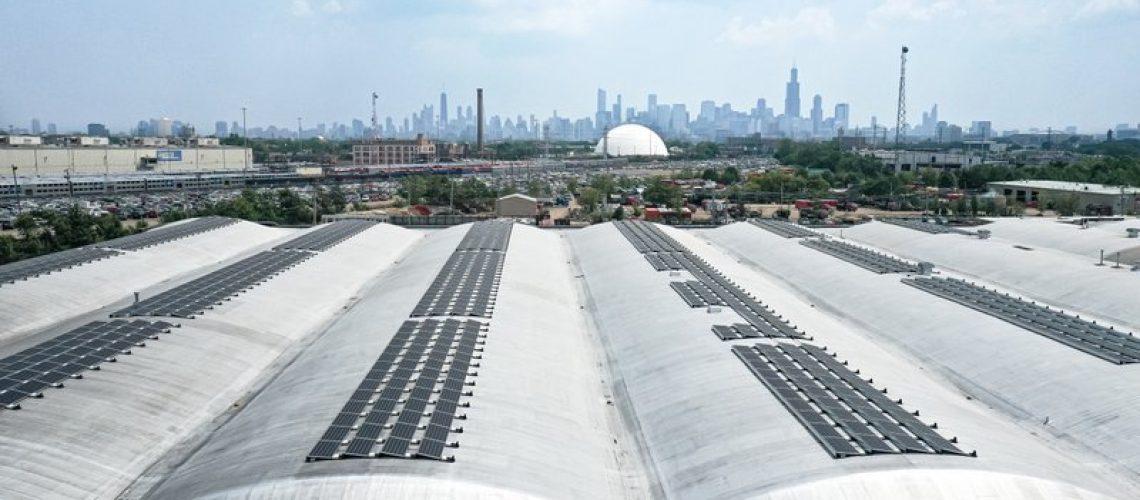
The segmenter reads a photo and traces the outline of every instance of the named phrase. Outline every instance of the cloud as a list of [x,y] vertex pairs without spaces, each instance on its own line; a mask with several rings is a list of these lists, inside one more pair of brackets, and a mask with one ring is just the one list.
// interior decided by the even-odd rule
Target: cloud
[[1078,10],[1076,14],[1077,18],[1093,17],[1115,12],[1133,12],[1140,11],[1140,0],[1088,0]]
[[731,19],[722,33],[717,37],[716,41],[739,45],[757,45],[780,44],[803,39],[830,39],[834,36],[835,22],[829,9],[810,7],[801,10],[793,16],[765,17],[757,22],[751,23],[738,16]]
[[906,21],[928,21],[947,16],[957,16],[960,12],[958,2],[954,0],[936,0],[932,1],[922,0],[887,0],[870,11],[868,17],[871,23],[901,20]]
[[327,13],[332,14],[336,14],[341,12],[345,9],[341,2],[334,0],[329,0],[322,5],[322,10]]
[[607,24],[640,5],[645,4],[645,0],[474,0],[473,5],[477,8],[476,23],[483,31],[506,33],[546,33],[564,36],[581,36],[589,33],[603,23]]
[[311,15],[313,11],[311,6],[307,0],[292,0],[289,10],[290,14],[297,17],[305,17]]

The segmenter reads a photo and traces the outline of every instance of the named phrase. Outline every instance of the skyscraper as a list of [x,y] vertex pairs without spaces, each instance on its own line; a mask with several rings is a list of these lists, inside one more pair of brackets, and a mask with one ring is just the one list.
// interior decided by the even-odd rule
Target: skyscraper
[[622,123],[622,109],[621,107],[622,103],[620,94],[617,94],[615,103],[613,106],[613,111],[611,115],[614,124],[616,125]]
[[607,128],[609,123],[606,101],[606,91],[600,88],[597,91],[597,103],[595,121],[597,129],[603,130]]
[[40,120],[34,118],[31,122],[31,130],[33,135],[41,135],[41,127]]
[[834,111],[835,125],[838,128],[847,129],[849,125],[849,104],[845,103],[839,103],[835,105]]
[[216,121],[215,126],[215,137],[222,138],[227,137],[228,133],[228,125],[226,121]]
[[440,130],[446,131],[449,122],[447,100],[447,95],[445,92],[441,92],[440,96],[440,100],[439,111],[440,109],[439,120]]
[[821,131],[821,125],[823,120],[822,97],[817,93],[813,98],[813,106],[811,112],[812,132],[814,136],[818,136]]
[[788,118],[800,118],[800,88],[798,80],[798,70],[794,65],[790,74],[790,80],[786,86],[786,95],[784,115]]
[[649,94],[647,100],[646,117],[650,125],[656,125],[658,120],[657,109],[657,94]]
[[700,110],[696,120],[699,122],[711,123],[715,120],[716,110],[716,103],[711,100],[705,100],[700,103]]

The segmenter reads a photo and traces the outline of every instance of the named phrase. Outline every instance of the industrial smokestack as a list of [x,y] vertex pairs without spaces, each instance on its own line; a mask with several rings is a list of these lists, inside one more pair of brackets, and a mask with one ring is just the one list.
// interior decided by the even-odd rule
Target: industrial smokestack
[[477,131],[476,152],[482,152],[484,147],[484,117],[483,94],[483,88],[477,88]]

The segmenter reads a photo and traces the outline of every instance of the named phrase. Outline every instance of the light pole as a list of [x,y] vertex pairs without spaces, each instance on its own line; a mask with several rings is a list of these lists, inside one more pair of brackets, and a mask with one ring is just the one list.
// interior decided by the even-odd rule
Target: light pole
[[248,147],[248,138],[246,122],[246,114],[247,108],[243,106],[242,109],[243,122],[242,120],[243,142],[243,155],[244,161],[243,174],[246,178],[246,182],[248,183],[249,154]]
[[18,168],[14,163],[11,167],[13,180],[13,187],[16,198],[17,203],[16,208],[16,213],[19,214],[21,210],[22,206],[19,187],[17,177],[17,172]]

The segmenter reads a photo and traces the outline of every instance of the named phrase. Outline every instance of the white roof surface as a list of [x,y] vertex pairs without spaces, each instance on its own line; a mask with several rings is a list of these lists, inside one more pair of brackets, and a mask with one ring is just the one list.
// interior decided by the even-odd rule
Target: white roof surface
[[1046,180],[1016,180],[1014,181],[998,181],[988,183],[992,186],[1011,187],[1019,187],[1031,189],[1083,192],[1087,192],[1099,194],[1118,195],[1122,194],[1122,191],[1131,194],[1140,193],[1140,189],[1134,187],[1105,185],[1101,184]]
[[[818,499],[925,498],[1131,498],[1140,483],[1140,366],[1108,363],[1002,321],[900,283],[898,275],[878,275],[746,223],[709,230],[661,229],[825,346],[948,437],[978,457],[896,453],[834,460],[731,352],[730,347],[773,340],[720,341],[710,325],[740,322],[732,310],[689,309],[669,285],[688,273],[656,272],[612,224],[565,232],[514,225],[496,300],[475,382],[452,463],[428,460],[362,459],[305,462],[308,453],[455,249],[469,226],[417,232],[381,223],[292,268],[113,363],[15,410],[0,410],[0,490],[5,498],[747,498]],[[1022,251],[1004,238],[1048,233],[1022,229],[1026,221],[997,221],[990,241],[958,235],[932,235],[877,222],[843,230],[844,237],[913,260],[931,260],[943,274],[971,278],[1140,332],[1135,273],[1092,266],[1077,244],[1060,245],[1060,239],[1105,238],[1096,228],[1058,235],[1058,246]],[[106,317],[108,301],[122,301],[112,291],[72,314],[58,313],[47,297],[26,305],[58,315],[44,325],[0,340],[0,354],[9,354],[77,324]],[[204,261],[194,269],[152,279],[149,290],[163,290],[298,234],[239,224],[224,262]],[[201,247],[213,231],[148,250],[156,261]],[[79,281],[84,266],[58,273],[57,293],[69,298]]]
[[605,152],[610,156],[668,156],[668,149],[662,139],[657,133],[645,126],[631,123],[618,126],[608,131],[603,139],[600,139],[594,151],[599,154]]

